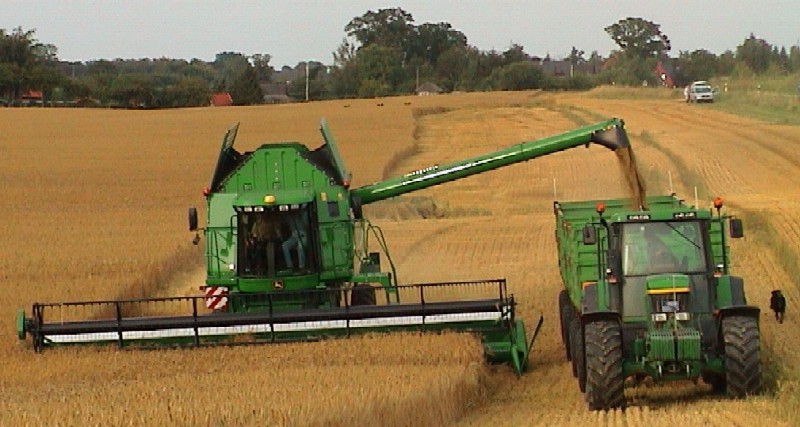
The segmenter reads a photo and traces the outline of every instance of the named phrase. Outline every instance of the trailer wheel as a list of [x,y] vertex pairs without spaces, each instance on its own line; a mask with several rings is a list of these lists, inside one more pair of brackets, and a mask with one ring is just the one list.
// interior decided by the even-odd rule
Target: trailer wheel
[[580,320],[578,316],[573,314],[569,326],[571,356],[573,375],[577,378],[580,391],[584,393],[586,384],[586,374],[585,355],[584,338]]
[[741,316],[730,316],[722,319],[722,330],[725,360],[727,395],[734,398],[741,398],[749,395],[758,394],[761,390],[760,337],[756,318]]
[[590,410],[606,410],[624,407],[625,402],[624,395],[624,378],[622,364],[623,355],[622,348],[621,330],[618,322],[613,320],[600,320],[585,324],[586,364],[587,376],[585,398]]
[[572,360],[571,353],[569,326],[570,320],[574,315],[568,293],[566,290],[562,290],[559,294],[559,309],[562,343],[565,349],[566,357],[568,361]]
[[350,304],[351,306],[372,305],[376,305],[376,299],[375,288],[368,284],[355,284],[351,290],[351,297]]

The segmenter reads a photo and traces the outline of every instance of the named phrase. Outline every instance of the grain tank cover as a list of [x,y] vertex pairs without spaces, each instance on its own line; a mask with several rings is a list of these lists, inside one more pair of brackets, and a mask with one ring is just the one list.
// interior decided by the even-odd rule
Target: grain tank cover
[[349,187],[353,175],[347,170],[345,166],[336,144],[327,126],[327,122],[323,119],[320,124],[320,131],[325,143],[320,147],[312,152],[311,155],[319,166],[330,165],[325,169],[328,174],[332,176],[337,184],[342,186]]
[[236,166],[240,162],[242,155],[232,148],[238,131],[239,122],[228,130],[223,139],[219,157],[211,180],[210,189],[215,192],[227,176]]

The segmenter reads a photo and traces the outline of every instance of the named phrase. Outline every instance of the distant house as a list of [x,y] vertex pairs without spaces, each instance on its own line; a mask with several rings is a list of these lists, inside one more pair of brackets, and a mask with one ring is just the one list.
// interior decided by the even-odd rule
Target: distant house
[[69,105],[80,108],[87,108],[98,107],[102,104],[99,100],[89,97],[83,97],[70,103]]
[[442,90],[439,86],[435,84],[430,82],[426,82],[418,87],[416,91],[417,95],[421,96],[434,95],[441,94]]
[[37,105],[43,105],[43,92],[36,90],[28,90],[22,94],[21,98],[21,102],[23,106]]
[[233,101],[231,95],[226,92],[221,93],[215,93],[211,95],[211,106],[218,107],[229,106],[233,105]]
[[541,66],[545,74],[558,77],[570,77],[579,74],[593,75],[599,73],[601,69],[601,65],[585,61],[574,64],[569,60],[542,60],[536,57],[532,58],[533,63]]
[[656,65],[656,67],[654,71],[658,79],[664,87],[673,88],[676,86],[675,79],[675,72],[673,67],[667,62],[661,59]]
[[285,83],[261,83],[260,86],[264,95],[263,102],[269,104],[290,102],[291,100],[288,94],[289,84]]

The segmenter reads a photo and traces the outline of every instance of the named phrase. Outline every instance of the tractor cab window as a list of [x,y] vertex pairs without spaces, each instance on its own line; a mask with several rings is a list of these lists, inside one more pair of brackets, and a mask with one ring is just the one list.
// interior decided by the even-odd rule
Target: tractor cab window
[[668,273],[679,273],[688,274],[704,272],[706,268],[705,248],[699,222],[679,221],[671,222],[623,223],[621,249],[623,275],[628,276],[639,276]]
[[240,276],[275,277],[310,274],[315,263],[311,242],[312,235],[310,226],[311,210],[309,204],[293,204],[289,205],[246,207],[239,210],[238,214],[239,234],[239,272]]

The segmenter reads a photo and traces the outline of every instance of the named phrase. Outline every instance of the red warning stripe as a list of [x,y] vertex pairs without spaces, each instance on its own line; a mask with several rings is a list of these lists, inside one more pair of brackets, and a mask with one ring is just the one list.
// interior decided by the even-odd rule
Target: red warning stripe
[[227,307],[228,299],[228,287],[205,287],[205,304],[207,308],[217,310],[222,310]]

